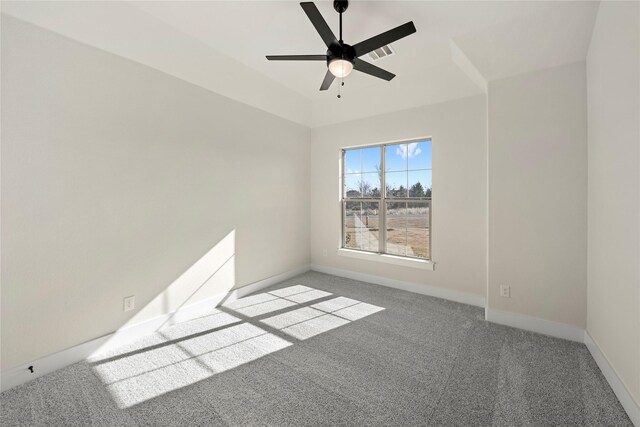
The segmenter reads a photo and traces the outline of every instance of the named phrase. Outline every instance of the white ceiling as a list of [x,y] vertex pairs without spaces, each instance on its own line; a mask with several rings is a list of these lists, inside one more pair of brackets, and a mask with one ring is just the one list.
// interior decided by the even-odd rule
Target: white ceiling
[[[222,94],[306,125],[318,126],[478,94],[486,88],[483,82],[585,59],[598,6],[597,2],[522,1],[502,2],[352,1],[343,18],[343,38],[350,45],[411,20],[415,23],[418,32],[393,44],[397,54],[374,63],[398,75],[389,83],[355,71],[346,79],[342,99],[336,99],[338,84],[325,93],[318,90],[326,69],[322,62],[268,62],[265,54],[323,54],[326,49],[297,1],[217,1],[213,2],[144,1],[126,3],[78,2],[2,2],[4,12],[86,43],[153,67]],[[338,34],[338,14],[333,10],[331,1],[317,1],[317,6],[333,30]]]
[[505,21],[453,38],[453,40],[486,79],[490,81],[545,68],[582,60],[586,57],[599,4],[595,2],[556,2],[543,9]]

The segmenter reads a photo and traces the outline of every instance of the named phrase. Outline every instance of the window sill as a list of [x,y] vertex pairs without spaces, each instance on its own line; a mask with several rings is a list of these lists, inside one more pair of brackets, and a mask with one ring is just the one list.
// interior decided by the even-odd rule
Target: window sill
[[427,260],[423,260],[391,255],[374,253],[341,248],[337,250],[337,255],[375,262],[379,262],[414,268],[434,271],[435,262]]

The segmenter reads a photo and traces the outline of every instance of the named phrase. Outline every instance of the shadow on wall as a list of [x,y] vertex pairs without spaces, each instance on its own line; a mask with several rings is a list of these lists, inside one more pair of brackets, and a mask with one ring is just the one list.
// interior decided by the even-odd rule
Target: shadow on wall
[[119,407],[126,408],[180,388],[188,386],[290,346],[297,341],[304,340],[383,310],[384,308],[304,286],[296,285],[227,302],[218,308],[210,307],[209,314],[193,319],[173,324],[166,323],[154,333],[123,347],[105,352],[89,359],[94,371],[104,384]]

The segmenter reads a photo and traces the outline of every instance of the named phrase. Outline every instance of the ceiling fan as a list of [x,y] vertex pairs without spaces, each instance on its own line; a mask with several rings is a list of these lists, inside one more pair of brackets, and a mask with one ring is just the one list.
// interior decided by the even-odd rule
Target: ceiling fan
[[319,91],[327,90],[331,85],[335,77],[342,78],[350,74],[353,69],[388,81],[394,78],[394,74],[382,69],[359,58],[364,55],[416,32],[416,29],[412,21],[406,23],[390,30],[353,45],[345,44],[342,39],[342,14],[347,10],[349,1],[345,0],[334,0],[333,5],[335,10],[340,14],[340,38],[337,39],[313,2],[301,2],[301,6],[327,47],[327,54],[311,55],[269,55],[265,57],[269,60],[315,61],[326,61],[328,69]]

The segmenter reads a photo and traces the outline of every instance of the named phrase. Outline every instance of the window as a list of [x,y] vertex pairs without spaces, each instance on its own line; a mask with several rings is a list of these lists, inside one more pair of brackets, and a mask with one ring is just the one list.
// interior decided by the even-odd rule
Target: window
[[346,249],[431,260],[430,236],[431,223],[432,161],[432,140],[419,141],[379,145],[353,149],[342,150],[342,174],[343,178],[342,201],[342,247]]

